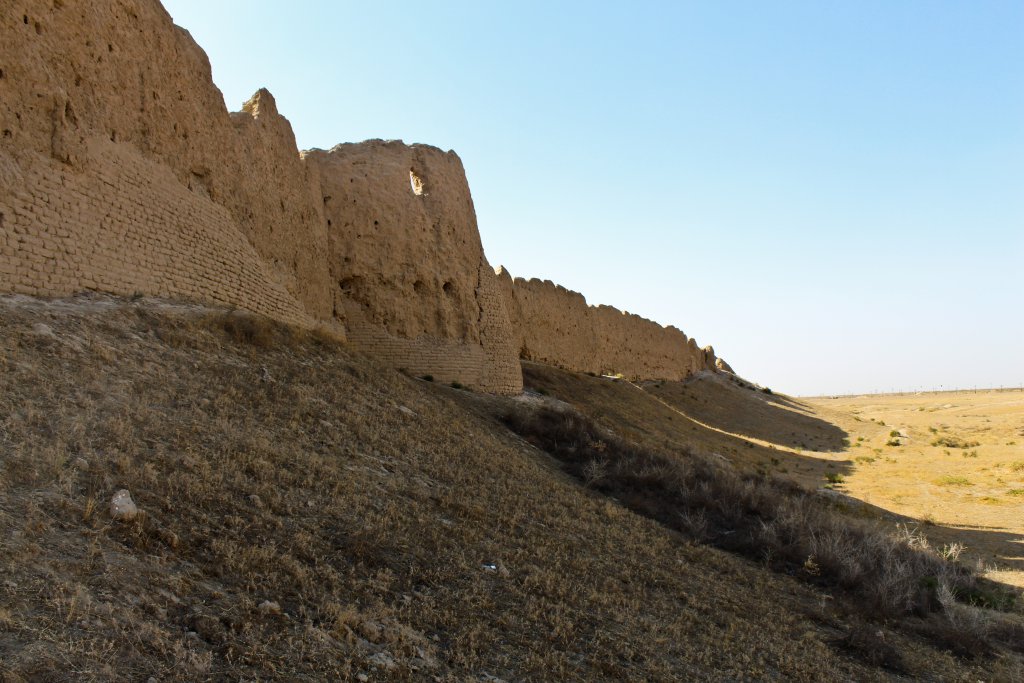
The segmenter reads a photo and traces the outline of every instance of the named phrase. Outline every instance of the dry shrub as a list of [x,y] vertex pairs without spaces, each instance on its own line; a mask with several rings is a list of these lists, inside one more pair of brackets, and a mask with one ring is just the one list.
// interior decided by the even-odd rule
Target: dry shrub
[[228,341],[240,346],[264,350],[273,348],[286,349],[296,349],[307,343],[322,347],[336,346],[344,343],[344,339],[328,327],[320,326],[310,329],[302,328],[246,311],[231,310],[210,313],[197,319],[194,324],[202,328],[210,329],[227,337]]
[[938,438],[932,441],[931,445],[937,447],[956,448],[963,449],[975,447],[980,445],[980,442],[967,440],[954,435],[946,435]]
[[838,647],[872,666],[884,668],[897,673],[906,673],[905,665],[899,652],[891,643],[887,642],[882,631],[869,625],[861,624],[854,626],[844,635],[832,642]]
[[207,317],[207,324],[223,333],[234,343],[263,349],[280,346],[290,347],[296,344],[300,335],[295,328],[259,315],[236,311],[224,312]]
[[[821,498],[788,481],[760,475],[740,473],[729,466],[692,453],[661,454],[636,446],[602,430],[583,414],[544,407],[534,410],[522,408],[505,415],[505,422],[513,430],[560,461],[569,473],[629,508],[693,538],[759,561],[764,559],[773,569],[800,577],[809,582],[845,591],[870,618],[944,614],[943,627],[953,633],[977,632],[976,626],[952,618],[946,595],[965,602],[977,602],[977,596],[985,593],[984,583],[968,568],[951,560],[955,554],[931,548],[923,536],[903,526],[891,535],[875,526],[837,513]],[[849,647],[869,647],[865,635],[850,636]],[[975,642],[967,647],[971,654],[988,650]],[[897,666],[888,654],[881,654],[883,666]]]

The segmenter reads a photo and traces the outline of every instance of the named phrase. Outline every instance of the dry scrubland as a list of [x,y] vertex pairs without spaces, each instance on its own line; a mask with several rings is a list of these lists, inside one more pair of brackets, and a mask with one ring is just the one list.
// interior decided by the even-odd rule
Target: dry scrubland
[[966,546],[965,556],[985,562],[989,576],[1024,588],[1024,393],[1018,390],[969,391],[811,399],[807,403],[827,410],[850,436],[850,446],[841,454],[851,465],[840,487],[851,495],[885,509],[927,522],[929,535],[944,543],[959,542]]
[[[481,395],[387,370],[325,334],[301,332],[259,318],[153,301],[87,297],[49,302],[6,296],[0,302],[0,668],[4,680],[323,680],[840,680],[1021,680],[1021,614],[966,604],[1010,595],[943,560],[912,532],[892,541],[893,523],[842,497],[803,493],[791,480],[819,486],[833,472],[856,482],[857,467],[838,454],[853,428],[823,417],[807,404],[706,375],[687,382],[637,385],[524,364],[528,395],[518,399]],[[886,549],[893,583],[847,582],[837,573],[864,561],[864,549]],[[130,523],[111,519],[109,500],[120,488],[128,488],[142,513]],[[795,563],[791,558],[822,528],[845,543]],[[865,610],[865,596],[903,596],[909,601]],[[808,527],[792,526],[794,511],[805,515]],[[940,591],[948,579],[960,600]]]

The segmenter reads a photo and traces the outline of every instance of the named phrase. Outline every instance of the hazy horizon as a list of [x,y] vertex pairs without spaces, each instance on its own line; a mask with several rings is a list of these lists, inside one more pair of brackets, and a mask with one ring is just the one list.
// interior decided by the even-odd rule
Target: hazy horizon
[[395,138],[456,150],[465,164],[488,260],[520,277],[548,279],[584,294],[590,304],[608,304],[678,328],[714,349],[745,377],[789,394],[820,395],[1024,385],[1024,319],[1020,312],[1024,281],[1024,40],[1024,4],[1009,2],[938,5],[912,2],[839,4],[645,3],[628,7],[575,3],[486,6],[480,3],[408,4],[301,3],[287,8],[268,2],[165,0],[169,13],[204,48],[230,111],[262,86],[271,90],[303,149],[371,138]]

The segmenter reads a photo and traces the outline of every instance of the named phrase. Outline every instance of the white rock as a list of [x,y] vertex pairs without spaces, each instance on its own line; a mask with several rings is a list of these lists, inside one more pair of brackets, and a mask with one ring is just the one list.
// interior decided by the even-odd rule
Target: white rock
[[110,514],[113,519],[119,521],[131,521],[137,517],[139,511],[136,505],[132,499],[130,493],[127,489],[121,489],[115,493],[111,500],[110,507]]
[[398,666],[393,657],[388,652],[378,652],[369,658],[369,662],[373,665],[379,667],[389,670],[393,669]]
[[273,615],[277,615],[281,613],[281,606],[275,601],[264,600],[258,607],[258,610],[264,614]]
[[54,338],[56,337],[51,327],[43,323],[35,323],[32,328],[33,333],[41,337]]

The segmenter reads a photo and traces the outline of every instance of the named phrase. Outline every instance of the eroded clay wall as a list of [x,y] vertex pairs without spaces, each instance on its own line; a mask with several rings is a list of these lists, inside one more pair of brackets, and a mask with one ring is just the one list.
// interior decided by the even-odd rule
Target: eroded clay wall
[[[104,163],[90,153],[98,139],[121,147],[124,155],[136,154],[166,167],[170,172],[161,176],[161,193],[176,192],[173,184],[224,208],[235,232],[241,233],[265,263],[265,268],[311,316],[325,320],[331,317],[334,295],[325,268],[326,238],[315,181],[300,160],[290,125],[277,112],[271,96],[263,90],[239,114],[229,115],[219,91],[213,84],[206,56],[185,31],[173,25],[168,14],[156,0],[109,0],[83,1],[22,0],[5,3],[0,22],[0,154],[11,178],[32,178],[47,157],[73,173],[98,176]],[[31,228],[38,239],[51,239],[60,228],[55,214],[38,213]],[[12,205],[11,193],[35,189],[5,184],[0,190],[0,203]],[[122,280],[111,272],[109,282]],[[112,204],[113,195],[100,201]],[[210,223],[208,231],[222,229]]]
[[340,300],[350,340],[414,374],[430,374],[440,381],[451,381],[502,393],[517,393],[522,387],[517,351],[496,279],[483,253],[470,191],[461,160],[456,154],[425,145],[407,145],[399,141],[370,140],[362,143],[338,145],[329,151],[315,150],[304,152],[304,161],[318,175],[328,236],[328,259],[331,278],[343,295]]
[[267,90],[260,90],[234,114],[227,111],[204,53],[155,0],[20,0],[0,12],[0,290],[59,296],[88,288],[120,294],[144,293],[232,305],[303,325],[327,322],[370,353],[411,373],[505,394],[522,390],[519,356],[582,371],[618,372],[634,378],[679,378],[715,365],[714,354],[680,332],[608,307],[590,307],[582,296],[547,282],[515,280],[491,269],[483,253],[468,183],[459,156],[433,147],[376,140],[299,154],[291,127]]
[[533,279],[512,278],[503,268],[497,274],[522,359],[546,363],[576,371],[609,374],[620,373],[629,379],[683,379],[701,370],[715,370],[715,356],[712,347],[698,348],[696,342],[674,327],[664,327],[654,322],[609,306],[589,306],[582,295],[550,282]]

